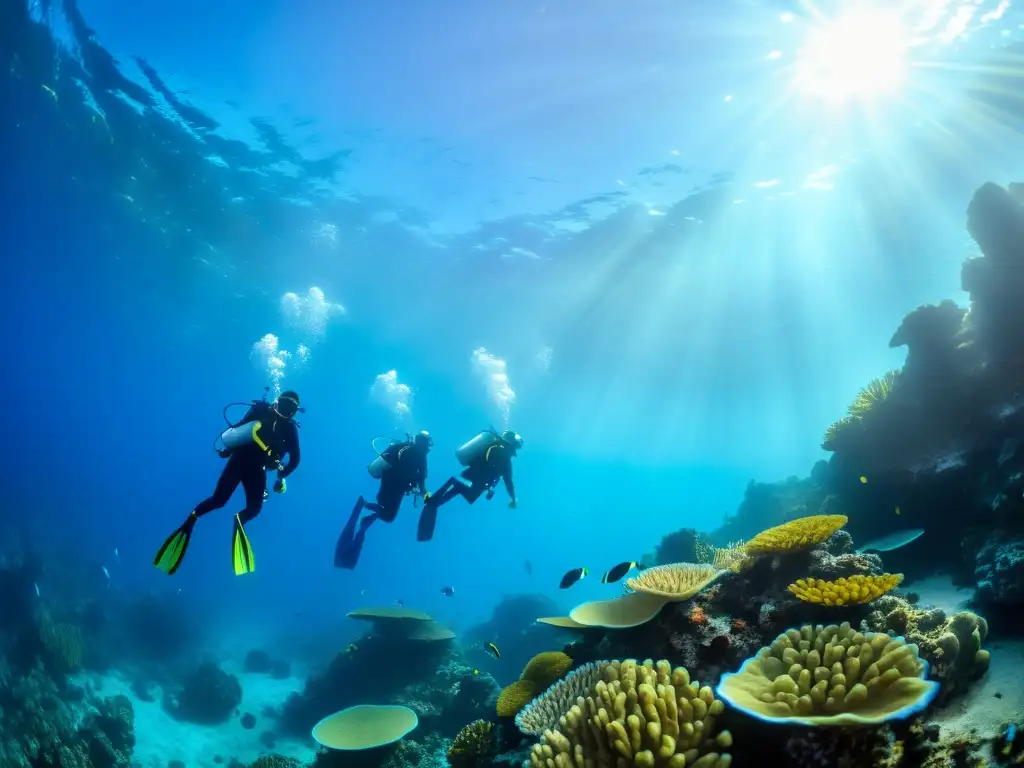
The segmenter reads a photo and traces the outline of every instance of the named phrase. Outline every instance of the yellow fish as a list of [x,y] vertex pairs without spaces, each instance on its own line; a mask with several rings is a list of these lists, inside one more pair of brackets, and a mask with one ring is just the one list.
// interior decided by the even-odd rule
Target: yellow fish
[[895,514],[897,515],[901,515],[901,510],[899,506],[896,506],[895,509]]
[[488,642],[487,647],[488,649],[496,659],[500,659],[500,652],[497,646],[492,642]]
[[866,484],[868,481],[866,477],[867,476],[860,476],[860,478],[859,479],[862,484]]

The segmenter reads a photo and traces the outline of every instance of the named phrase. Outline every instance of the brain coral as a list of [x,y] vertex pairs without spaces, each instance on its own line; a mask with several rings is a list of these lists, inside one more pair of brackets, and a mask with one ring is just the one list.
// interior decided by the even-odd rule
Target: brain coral
[[919,657],[917,646],[883,633],[859,633],[844,622],[841,626],[804,626],[779,635],[773,643],[746,661],[738,672],[724,675],[717,689],[718,696],[734,707],[762,721],[823,726],[855,726],[903,719],[926,708],[938,693],[939,683],[927,680],[928,664]]
[[725,571],[715,568],[712,564],[676,563],[647,568],[626,581],[626,586],[634,591],[672,601],[681,601],[689,599],[704,589],[722,575]]
[[514,717],[531,701],[538,692],[536,684],[532,681],[520,679],[507,686],[500,693],[496,705],[496,712],[499,717]]
[[871,602],[893,589],[903,581],[903,574],[882,574],[880,575],[855,575],[848,578],[840,578],[834,581],[827,581],[819,579],[800,579],[788,586],[788,590],[802,601],[831,606],[853,605]]
[[710,688],[691,683],[685,668],[672,668],[668,661],[638,663],[634,660],[607,662],[602,668],[603,679],[596,682],[587,694],[570,707],[561,717],[556,728],[547,730],[531,751],[530,764],[533,768],[575,768],[580,765],[601,768],[623,766],[682,768],[729,768],[732,756],[719,751],[731,747],[732,739],[728,731],[714,735],[714,720],[723,710],[722,702],[716,699]]
[[745,545],[744,549],[749,554],[772,554],[793,552],[809,548],[823,542],[849,521],[845,515],[815,515],[796,519],[764,531],[758,534]]

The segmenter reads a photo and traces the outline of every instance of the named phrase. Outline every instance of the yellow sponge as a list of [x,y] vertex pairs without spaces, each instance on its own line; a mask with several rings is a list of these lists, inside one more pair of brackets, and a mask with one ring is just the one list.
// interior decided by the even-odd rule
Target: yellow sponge
[[904,578],[902,574],[883,574],[881,575],[856,575],[831,581],[816,579],[801,579],[788,586],[788,590],[802,601],[830,606],[837,606],[861,604],[870,602],[895,588]]

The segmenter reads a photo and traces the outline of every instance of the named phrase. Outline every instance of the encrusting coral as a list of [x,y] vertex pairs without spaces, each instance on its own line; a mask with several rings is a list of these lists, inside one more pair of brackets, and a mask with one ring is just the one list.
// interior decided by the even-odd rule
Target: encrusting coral
[[502,690],[497,701],[496,710],[498,717],[514,717],[536,696],[565,675],[572,666],[573,661],[568,655],[560,651],[538,653],[527,663],[522,672],[519,679]]
[[471,768],[477,765],[489,754],[494,743],[493,724],[481,719],[472,722],[463,727],[453,740],[446,753],[449,764],[455,768]]
[[859,633],[846,622],[838,626],[804,626],[779,635],[773,643],[745,662],[738,672],[724,675],[716,693],[731,706],[755,718],[769,722],[822,726],[858,726],[904,719],[925,709],[938,694],[939,684],[927,679],[928,663],[919,657],[917,647],[901,638],[882,633]]
[[710,689],[691,682],[686,668],[672,668],[670,662],[645,660],[642,665],[634,660],[603,662],[601,679],[562,715],[556,728],[547,730],[531,751],[530,764],[533,768],[561,768],[625,766],[679,768],[729,768],[732,756],[721,751],[733,745],[728,730],[714,735],[714,720],[725,708]]
[[789,553],[809,548],[825,541],[849,521],[845,515],[814,515],[797,519],[763,531],[747,542],[744,548],[746,553],[752,555]]
[[903,574],[882,574],[880,575],[856,575],[831,581],[819,579],[800,579],[788,586],[788,590],[799,599],[806,602],[830,606],[837,606],[861,604],[871,602],[892,590],[902,582]]
[[942,683],[942,697],[946,698],[954,692],[961,690],[970,682],[984,675],[989,666],[990,654],[982,648],[989,628],[985,619],[969,611],[962,611],[948,618],[941,609],[919,610],[900,597],[888,595],[878,599],[874,610],[866,619],[867,626],[872,630],[898,633],[918,646],[922,656],[931,663],[931,676]]
[[640,572],[626,581],[626,587],[634,591],[672,601],[681,601],[689,599],[704,589],[726,572],[709,564],[674,563],[649,568]]

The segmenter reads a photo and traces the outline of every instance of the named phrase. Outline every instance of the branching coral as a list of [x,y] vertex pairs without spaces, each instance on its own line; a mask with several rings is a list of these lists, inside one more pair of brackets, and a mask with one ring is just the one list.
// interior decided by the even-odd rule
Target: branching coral
[[847,415],[830,425],[825,433],[822,446],[824,450],[835,450],[838,442],[852,433],[863,424],[865,418],[874,411],[878,404],[886,401],[899,384],[901,376],[900,370],[892,370],[880,377],[872,380],[857,395],[847,409]]
[[752,555],[789,553],[809,548],[825,541],[849,521],[845,515],[815,515],[796,519],[761,532],[748,542],[744,548],[746,553]]
[[681,601],[689,599],[700,592],[720,577],[724,572],[709,564],[676,563],[657,566],[642,571],[636,576],[627,580],[626,586],[634,591],[673,601]]
[[827,581],[819,579],[801,579],[788,586],[788,590],[802,601],[830,606],[839,606],[861,604],[870,602],[890,591],[902,582],[903,574],[882,574],[877,576],[871,575],[855,575],[848,578],[840,578],[834,581]]
[[714,736],[714,720],[724,709],[710,688],[690,682],[687,670],[680,667],[673,669],[668,661],[638,663],[634,660],[608,662],[603,668],[603,679],[593,685],[588,695],[564,713],[555,729],[547,730],[531,752],[530,765],[534,768],[574,768],[578,766],[612,767],[633,765],[642,768],[664,767],[669,768],[729,768],[732,757],[720,751],[731,747],[732,738],[727,730]]
[[804,626],[779,635],[770,647],[763,648],[737,672],[723,676],[717,690],[719,696],[737,709],[763,721],[822,726],[844,726],[874,724],[906,718],[926,708],[938,694],[939,684],[927,679],[928,663],[920,658],[916,646],[884,633],[859,633],[846,622],[838,626]]
[[541,736],[546,730],[554,728],[563,714],[569,710],[579,697],[588,695],[594,684],[603,678],[604,668],[612,662],[599,661],[586,664],[574,670],[561,680],[554,684],[522,709],[516,717],[515,724],[520,731],[526,734]]
[[298,760],[277,754],[269,754],[258,757],[250,766],[250,768],[298,768],[299,764]]
[[482,763],[490,753],[494,743],[493,725],[489,722],[482,720],[476,720],[463,727],[452,742],[447,751],[447,758],[450,765],[454,768],[472,768]]
[[866,416],[880,403],[885,401],[899,384],[900,376],[900,370],[890,370],[881,377],[871,380],[857,395],[848,408],[849,416],[862,419]]

